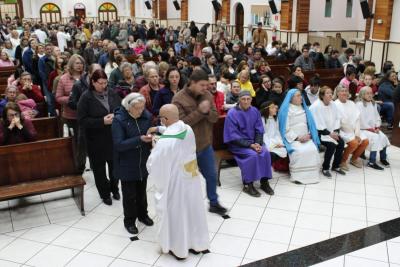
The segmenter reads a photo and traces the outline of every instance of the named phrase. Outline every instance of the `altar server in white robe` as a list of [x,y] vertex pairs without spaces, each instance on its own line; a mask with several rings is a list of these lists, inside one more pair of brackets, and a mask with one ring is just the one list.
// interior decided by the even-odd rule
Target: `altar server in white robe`
[[201,184],[202,177],[197,165],[195,137],[193,131],[190,126],[179,120],[179,112],[175,105],[169,104],[164,106],[160,109],[159,116],[161,123],[167,127],[154,127],[149,130],[148,134],[155,132],[156,128],[162,134],[153,149],[147,163],[147,167],[149,174],[149,179],[155,183],[155,191],[156,209],[160,219],[160,226],[158,237],[163,253],[169,253],[179,260],[187,258],[189,252],[196,254],[209,250],[209,236]]
[[[319,90],[319,99],[309,107],[315,121],[320,138],[321,144],[325,146],[326,150],[324,154],[324,160],[322,166],[322,173],[325,177],[330,178],[332,177],[330,170],[342,175],[346,174],[340,167],[345,144],[343,140],[340,136],[340,114],[332,100],[333,98],[333,91],[330,87],[324,86]],[[332,157],[333,157],[332,167],[331,165]]]
[[320,159],[318,149],[320,142],[314,120],[311,113],[308,109],[306,103],[298,89],[290,89],[287,93],[278,113],[279,127],[282,138],[289,155],[290,163],[289,165],[291,180],[296,183],[306,184],[319,183],[319,173]]
[[272,163],[278,158],[287,158],[287,151],[283,143],[282,137],[279,131],[279,126],[277,118],[278,107],[275,103],[271,101],[267,101],[260,106],[260,114],[261,112],[263,126],[265,131],[264,136],[264,141],[267,147],[271,154]]
[[367,86],[362,88],[359,93],[357,105],[361,115],[360,119],[360,123],[361,133],[365,135],[368,138],[369,142],[368,150],[370,151],[368,167],[378,170],[384,170],[381,166],[376,163],[377,152],[381,153],[380,154],[380,163],[385,167],[391,166],[387,160],[387,155],[386,150],[390,143],[386,135],[380,130],[381,124],[381,119],[379,113],[377,109],[377,104],[374,102],[372,89]]
[[340,113],[341,118],[340,125],[340,135],[341,137],[347,145],[343,153],[342,160],[340,166],[344,171],[349,171],[349,168],[347,162],[350,155],[352,155],[350,160],[350,164],[358,168],[362,168],[363,164],[362,160],[359,158],[368,146],[369,142],[365,135],[361,134],[360,125],[360,112],[357,107],[355,103],[349,99],[349,90],[345,87],[339,85],[335,90],[335,104],[337,108]]

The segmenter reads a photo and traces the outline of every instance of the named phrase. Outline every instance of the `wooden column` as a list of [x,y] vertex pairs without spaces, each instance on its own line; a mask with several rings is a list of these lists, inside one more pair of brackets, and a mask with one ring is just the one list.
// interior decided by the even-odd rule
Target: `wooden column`
[[[372,19],[370,18],[369,17],[366,21],[365,36],[364,35],[365,39],[365,40],[369,40],[370,38],[370,34],[372,23]],[[374,10],[373,9],[373,4],[374,0],[368,0],[368,3],[370,11]]]
[[21,19],[24,18],[23,6],[23,2],[22,0],[18,0],[17,2],[18,14]]
[[304,33],[308,33],[309,31],[309,26],[310,6],[310,0],[298,0],[297,2],[296,21],[296,32]]
[[159,1],[157,0],[153,0],[152,3],[152,17],[154,18],[158,18],[158,9]]
[[135,0],[131,0],[130,3],[130,16],[133,17],[135,16]]
[[181,21],[188,21],[188,1],[190,0],[181,0]]
[[224,21],[228,24],[230,24],[230,0],[222,0],[222,20],[226,20]]
[[281,14],[280,25],[280,29],[285,30],[291,30],[292,28],[292,20],[293,4],[293,0],[287,0],[289,1],[281,2]]
[[[374,21],[372,38],[374,39],[385,40],[389,40],[390,38],[390,34],[392,18],[392,14],[393,4],[394,0],[376,0],[375,10]],[[378,20],[382,20],[382,24],[378,24]]]
[[[166,20],[167,18],[167,0],[162,0],[158,0],[159,6],[159,19],[162,20]],[[171,0],[168,0],[169,1]]]

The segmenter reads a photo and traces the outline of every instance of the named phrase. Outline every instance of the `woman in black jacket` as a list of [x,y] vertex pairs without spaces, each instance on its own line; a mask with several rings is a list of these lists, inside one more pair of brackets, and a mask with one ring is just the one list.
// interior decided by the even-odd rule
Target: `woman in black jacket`
[[154,225],[148,214],[147,207],[147,199],[146,192],[148,172],[147,173],[146,163],[150,153],[152,139],[152,135],[147,135],[148,130],[151,126],[152,120],[152,116],[145,108],[145,97],[139,93],[131,93],[126,96],[122,102],[122,107],[116,110],[114,119],[112,125],[112,131],[114,147],[114,160],[115,164],[114,173],[121,181],[123,199],[124,217],[124,225],[128,232],[132,234],[137,234],[136,219],[148,226]]
[[[87,147],[87,151],[91,167],[94,175],[96,186],[100,196],[106,205],[111,205],[112,201],[110,195],[113,194],[114,199],[119,200],[120,196],[118,186],[118,180],[114,178],[113,171],[113,151],[111,126],[114,116],[113,111],[122,104],[119,96],[111,90],[107,90],[107,76],[103,70],[96,70],[91,77],[89,90],[85,91],[80,98],[77,109],[79,126],[84,129]],[[108,172],[109,179],[107,178],[106,169],[106,162],[108,166]]]

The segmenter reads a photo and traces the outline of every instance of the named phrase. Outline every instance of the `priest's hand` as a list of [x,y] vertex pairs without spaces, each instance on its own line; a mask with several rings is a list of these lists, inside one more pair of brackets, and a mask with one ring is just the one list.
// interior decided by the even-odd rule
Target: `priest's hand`
[[152,136],[150,135],[143,135],[141,137],[140,135],[140,139],[142,140],[142,142],[148,143],[152,142]]
[[209,100],[204,100],[198,105],[198,109],[201,113],[206,114],[210,112],[211,108],[211,104]]
[[361,145],[362,141],[361,138],[358,136],[355,137],[355,138],[359,145],[360,143]]
[[253,144],[251,144],[250,147],[251,148],[258,153],[261,153],[262,148],[259,144],[255,143]]
[[147,136],[148,135],[154,134],[158,132],[158,127],[150,127],[147,132]]

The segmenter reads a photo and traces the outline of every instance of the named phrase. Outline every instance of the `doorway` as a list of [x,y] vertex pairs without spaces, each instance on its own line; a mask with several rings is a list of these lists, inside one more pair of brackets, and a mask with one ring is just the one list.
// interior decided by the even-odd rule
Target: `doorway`
[[86,11],[85,6],[81,3],[77,3],[76,5],[75,3],[74,10],[74,16],[80,20],[83,18],[86,18]]
[[235,18],[235,24],[236,34],[238,34],[242,40],[243,38],[244,18],[244,9],[241,3],[238,3],[237,7],[236,5]]

